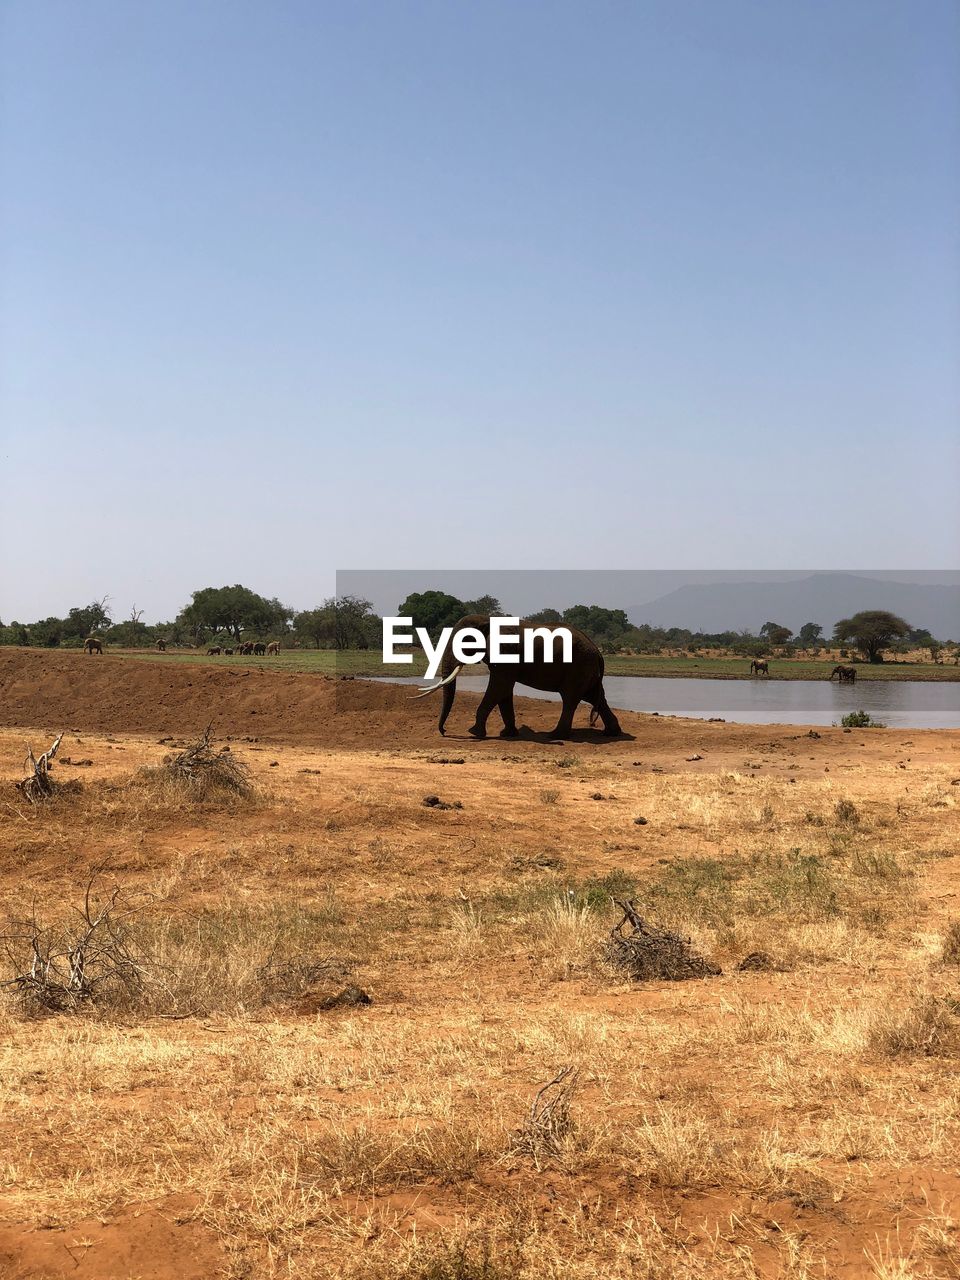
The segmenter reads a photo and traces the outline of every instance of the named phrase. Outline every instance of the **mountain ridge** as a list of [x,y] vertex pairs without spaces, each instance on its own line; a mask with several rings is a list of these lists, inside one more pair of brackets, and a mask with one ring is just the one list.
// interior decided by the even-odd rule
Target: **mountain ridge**
[[633,623],[664,627],[677,627],[711,633],[729,630],[747,630],[755,634],[767,620],[788,626],[795,634],[805,622],[819,623],[828,637],[837,621],[865,609],[884,609],[903,617],[914,629],[926,628],[939,640],[960,640],[960,586],[914,584],[841,573],[817,572],[804,579],[775,582],[722,582],[682,586],[662,596],[625,610]]

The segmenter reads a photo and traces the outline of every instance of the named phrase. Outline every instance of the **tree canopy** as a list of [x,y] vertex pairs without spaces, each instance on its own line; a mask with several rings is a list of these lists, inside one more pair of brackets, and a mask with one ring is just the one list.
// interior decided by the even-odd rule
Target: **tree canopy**
[[766,640],[773,646],[785,645],[790,639],[792,634],[791,628],[774,622],[768,621],[760,628],[759,635]]
[[800,629],[797,637],[801,645],[805,648],[810,648],[816,646],[820,641],[822,636],[823,628],[819,623],[807,622]]
[[314,644],[316,648],[367,649],[380,643],[381,625],[370,601],[350,595],[326,598],[317,608],[296,614],[293,625],[294,633],[301,639]]
[[226,631],[239,640],[244,631],[249,630],[261,635],[285,631],[293,612],[275,599],[267,599],[241,584],[218,588],[208,587],[192,593],[191,603],[183,609],[178,619],[195,636]]
[[911,629],[906,621],[893,613],[881,610],[860,611],[850,618],[837,621],[834,630],[834,640],[841,644],[853,644],[870,663],[879,663],[883,661],[883,654],[895,641],[908,635]]
[[432,590],[426,592],[410,594],[398,607],[398,616],[413,618],[413,628],[422,627],[435,640],[443,628],[455,625],[462,617],[473,614],[496,615],[502,613],[502,606],[495,597],[485,595],[473,600],[464,601],[445,592]]

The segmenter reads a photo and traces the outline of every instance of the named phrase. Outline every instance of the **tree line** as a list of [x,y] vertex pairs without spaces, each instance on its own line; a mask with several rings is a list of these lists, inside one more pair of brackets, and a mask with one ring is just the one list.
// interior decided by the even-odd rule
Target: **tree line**
[[[755,634],[748,631],[694,632],[684,628],[664,628],[632,624],[624,610],[578,604],[561,611],[547,606],[527,616],[526,621],[553,626],[568,624],[590,635],[605,653],[656,654],[665,649],[682,649],[691,652],[707,649],[723,649],[744,657],[760,657],[780,651],[787,655],[801,651],[818,653],[828,645],[858,650],[868,662],[879,662],[886,651],[908,652],[921,647],[929,650],[935,662],[944,646],[924,628],[915,628],[891,612],[879,610],[862,611],[836,623],[829,640],[820,624],[808,621],[794,634],[791,628],[769,620]],[[451,625],[467,613],[502,613],[499,602],[488,596],[477,602],[464,602],[443,592],[432,591],[410,595],[398,609],[399,616],[413,616],[415,626],[425,627],[435,639],[442,627]]]
[[134,607],[129,618],[114,618],[108,597],[69,610],[66,617],[50,617],[30,623],[0,623],[0,644],[58,648],[80,648],[88,636],[95,635],[108,643],[124,647],[150,647],[163,638],[169,645],[199,647],[212,641],[269,640],[295,640],[302,645],[337,649],[380,647],[382,627],[369,602],[353,596],[326,599],[313,609],[298,611],[241,584],[216,588],[210,586],[193,592],[189,603],[172,620],[149,625],[142,621],[143,610]]
[[[0,623],[0,644],[56,648],[79,648],[91,634],[122,647],[150,647],[162,638],[169,644],[198,647],[212,641],[277,640],[305,647],[343,650],[380,648],[381,622],[370,601],[354,595],[328,598],[312,609],[298,611],[242,585],[198,589],[173,620],[151,625],[142,622],[143,611],[134,606],[129,617],[114,619],[108,597],[69,610],[65,618],[50,617],[30,623]],[[561,611],[547,606],[528,616],[527,621],[548,625],[570,624],[590,635],[606,653],[653,654],[669,649],[693,652],[715,648],[746,657],[818,651],[830,645],[855,650],[870,662],[881,662],[885,653],[925,648],[936,662],[944,646],[925,629],[914,627],[890,611],[866,610],[837,622],[828,640],[821,625],[810,621],[797,630],[769,620],[754,634],[748,631],[707,632],[633,624],[623,610],[579,603]],[[431,590],[412,594],[397,606],[397,616],[409,616],[435,639],[443,628],[470,614],[503,614],[500,602],[490,595],[464,601],[446,592]]]

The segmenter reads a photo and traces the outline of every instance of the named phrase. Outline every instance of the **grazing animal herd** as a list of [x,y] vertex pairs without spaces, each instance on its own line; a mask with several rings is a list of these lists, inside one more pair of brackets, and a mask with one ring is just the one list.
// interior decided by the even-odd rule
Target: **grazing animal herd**
[[[281,651],[280,641],[262,642],[243,642],[235,647],[211,646],[206,649],[206,656],[227,655],[278,656]],[[83,647],[84,653],[103,655],[103,642],[99,637],[90,635],[84,642]],[[162,653],[167,652],[168,642],[161,638],[156,641],[156,651]]]
[[249,642],[241,642],[236,648],[216,646],[207,647],[206,656],[216,656],[220,655],[231,656],[235,654],[239,656],[278,656],[281,650],[279,641],[263,642]]

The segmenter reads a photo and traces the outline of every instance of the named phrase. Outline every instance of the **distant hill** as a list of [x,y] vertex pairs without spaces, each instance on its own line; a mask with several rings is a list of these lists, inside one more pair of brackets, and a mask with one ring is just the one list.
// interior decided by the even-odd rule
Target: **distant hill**
[[754,633],[768,620],[798,630],[806,621],[819,623],[829,637],[837,620],[865,609],[886,609],[904,618],[913,628],[926,628],[939,640],[960,640],[960,586],[924,585],[881,580],[840,573],[817,573],[803,579],[777,582],[721,582],[684,586],[652,601],[626,610],[633,623],[665,627],[677,626],[694,631],[748,630]]

